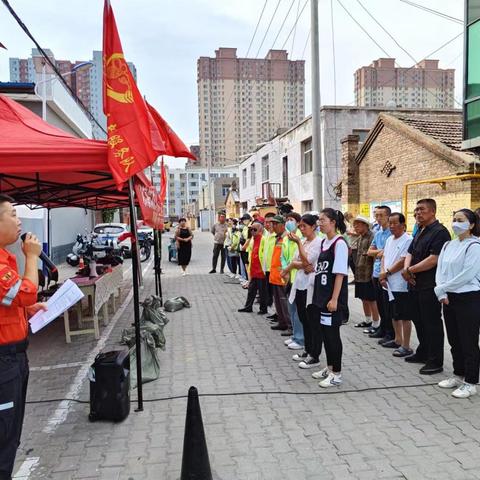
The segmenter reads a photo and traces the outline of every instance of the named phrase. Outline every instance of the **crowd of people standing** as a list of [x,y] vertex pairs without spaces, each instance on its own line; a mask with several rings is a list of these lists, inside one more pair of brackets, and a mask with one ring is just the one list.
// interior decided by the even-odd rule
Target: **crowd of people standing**
[[[419,373],[425,376],[443,372],[444,325],[453,360],[453,376],[439,382],[439,387],[453,389],[452,396],[465,399],[476,393],[480,366],[479,334],[480,284],[480,224],[478,214],[468,209],[462,209],[454,213],[451,228],[453,239],[448,229],[436,219],[436,202],[432,199],[418,200],[414,213],[416,223],[412,235],[407,233],[405,216],[382,204],[375,208],[373,224],[367,217],[349,215],[330,208],[301,215],[293,211],[284,214],[268,213],[263,217],[256,210],[237,219],[227,219],[223,213],[212,228],[214,247],[211,273],[216,273],[219,256],[221,261],[220,273],[224,273],[225,264],[248,292],[244,306],[237,310],[241,313],[252,313],[256,301],[260,305],[257,314],[270,321],[270,328],[280,333],[287,348],[295,352],[291,358],[303,369],[317,369],[311,374],[324,388],[342,385],[342,355],[341,326],[349,321],[348,294],[349,267],[353,273],[354,296],[362,302],[364,318],[354,324],[363,334],[408,363],[421,365]],[[419,344],[414,351],[411,344],[412,322],[415,328]],[[321,369],[320,354],[325,349],[326,363]]]

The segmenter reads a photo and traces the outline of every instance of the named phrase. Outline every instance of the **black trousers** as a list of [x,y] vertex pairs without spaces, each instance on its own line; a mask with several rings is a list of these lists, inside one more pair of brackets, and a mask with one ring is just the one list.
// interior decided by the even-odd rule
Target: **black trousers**
[[245,252],[241,251],[240,254],[241,259],[245,267],[245,268],[247,279],[248,281],[248,271],[249,257],[248,252]]
[[[320,309],[316,306],[312,304],[307,306],[307,320],[308,328],[310,335],[310,351],[307,350],[307,353],[316,360],[318,360],[321,353],[322,349],[323,340],[322,329],[320,325]],[[304,331],[305,340],[306,342],[305,329]]]
[[265,272],[267,288],[267,305],[268,307],[272,307],[273,303],[273,295],[272,284],[270,284],[269,280],[270,272]]
[[219,244],[215,243],[214,246],[213,250],[212,269],[216,270],[219,255],[221,255],[221,272],[223,272],[225,266],[226,260],[225,249],[223,245],[224,244]]
[[480,292],[466,292],[461,294],[452,293],[448,293],[449,305],[443,305],[444,318],[447,336],[451,349],[453,364],[454,374],[465,378],[465,382],[472,384],[477,384],[479,380],[480,359],[479,338],[480,316],[479,318],[480,302]]
[[357,250],[352,250],[352,251],[349,257],[349,266],[353,274],[355,274],[355,269],[357,253]]
[[415,326],[419,344],[416,351],[416,356],[430,366],[439,367],[443,367],[444,351],[444,333],[441,315],[441,306],[432,288],[424,290],[414,290],[411,297],[412,303],[412,318]]
[[266,280],[257,278],[251,278],[249,283],[248,292],[245,308],[252,308],[258,291],[259,294],[260,312],[267,312],[267,289]]
[[375,292],[375,296],[378,309],[380,317],[380,333],[384,336],[394,337],[394,331],[392,322],[391,311],[388,307],[388,292],[383,289],[378,278],[372,278]]
[[[306,302],[307,300],[307,290],[296,290],[295,298],[295,302],[299,319],[303,327],[304,337],[304,347],[306,352],[312,356],[311,352],[312,350],[312,337],[311,326],[308,318]],[[320,346],[320,352],[321,350],[321,344]]]
[[24,417],[26,397],[29,373],[28,361],[26,352],[20,353],[3,353],[5,348],[0,345],[0,480],[10,480],[13,469],[17,449],[20,443]]
[[327,362],[327,365],[332,367],[332,371],[336,373],[341,372],[342,363],[343,346],[340,334],[340,326],[331,326],[320,324]]

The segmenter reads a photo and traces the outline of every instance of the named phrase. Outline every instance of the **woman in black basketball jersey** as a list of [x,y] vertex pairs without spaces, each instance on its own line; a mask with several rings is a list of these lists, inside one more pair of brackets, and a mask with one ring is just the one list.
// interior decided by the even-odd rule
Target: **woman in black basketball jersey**
[[319,218],[320,230],[327,237],[322,240],[316,269],[312,300],[307,309],[311,326],[315,329],[324,345],[327,361],[327,367],[320,371],[312,374],[313,378],[322,379],[318,385],[322,387],[339,386],[342,382],[341,370],[342,350],[342,343],[340,335],[340,326],[348,314],[348,246],[341,234],[345,234],[346,228],[343,214],[337,210],[327,208],[321,211]]

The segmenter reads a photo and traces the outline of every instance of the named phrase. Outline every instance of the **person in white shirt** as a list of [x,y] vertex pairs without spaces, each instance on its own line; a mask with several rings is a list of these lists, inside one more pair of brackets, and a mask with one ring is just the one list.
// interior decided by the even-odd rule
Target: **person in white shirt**
[[457,237],[444,245],[440,254],[436,274],[436,286],[434,290],[437,297],[443,305],[443,312],[448,341],[451,347],[453,363],[454,376],[442,381],[438,385],[443,388],[458,388],[451,394],[457,398],[467,398],[477,393],[475,386],[479,380],[480,359],[479,338],[480,318],[479,314],[480,306],[480,242],[477,238],[480,234],[480,226],[479,219],[470,209],[462,209],[454,213],[452,228]]
[[[294,233],[289,233],[288,238],[298,244],[298,251],[294,258],[285,271],[289,272],[294,268],[298,270],[292,285],[289,297],[290,304],[295,303],[300,321],[302,323],[304,336],[304,352],[292,356],[294,361],[301,362],[306,359],[308,355],[312,356],[315,351],[321,352],[321,340],[313,335],[307,315],[307,299],[309,290],[311,298],[312,294],[315,267],[319,256],[322,239],[317,234],[316,230],[317,216],[310,214],[304,214],[301,218],[298,226],[304,239],[302,239]],[[311,343],[319,339],[320,344],[316,347]],[[291,349],[291,343],[287,344]]]
[[384,253],[381,262],[381,271],[379,279],[382,287],[388,291],[389,304],[388,305],[393,323],[395,339],[381,344],[386,348],[394,348],[393,356],[400,357],[404,357],[414,354],[410,346],[411,327],[412,313],[410,308],[411,302],[408,290],[408,284],[403,278],[401,273],[404,267],[404,263],[412,238],[406,231],[406,221],[405,217],[402,213],[396,212],[389,215],[389,228],[392,234],[387,240],[384,249]]

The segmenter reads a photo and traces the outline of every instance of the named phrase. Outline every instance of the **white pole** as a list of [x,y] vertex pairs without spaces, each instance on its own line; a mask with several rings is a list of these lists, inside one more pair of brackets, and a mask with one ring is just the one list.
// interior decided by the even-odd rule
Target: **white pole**
[[318,15],[318,0],[311,0],[311,34],[312,82],[312,166],[313,188],[313,210],[320,211],[324,206],[322,168],[321,143],[321,134],[320,111],[321,106],[320,87],[320,69],[319,46]]
[[209,231],[210,231],[213,225],[212,224],[212,212],[211,191],[211,150],[210,152],[207,156],[207,173],[208,201],[208,221]]
[[42,73],[43,92],[42,97],[42,120],[46,121],[46,102],[47,104],[46,95],[46,67],[45,62],[43,62]]

